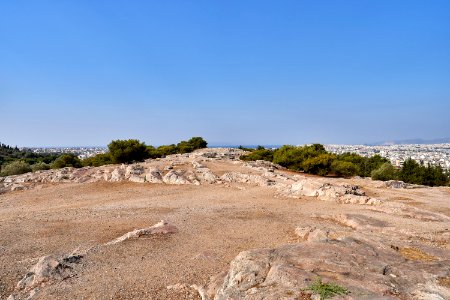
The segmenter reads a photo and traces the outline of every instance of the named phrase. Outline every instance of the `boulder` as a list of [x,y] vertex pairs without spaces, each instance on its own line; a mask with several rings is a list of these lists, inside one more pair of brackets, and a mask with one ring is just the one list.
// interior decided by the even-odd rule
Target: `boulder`
[[130,178],[132,175],[139,176],[143,174],[145,170],[143,166],[139,164],[130,164],[132,165],[128,165],[125,170],[125,177]]
[[174,184],[178,185],[185,184],[191,184],[191,183],[184,175],[185,172],[180,170],[170,170],[167,174],[163,176],[163,182],[167,184]]
[[74,265],[79,263],[84,256],[78,255],[72,255],[59,259],[55,256],[49,255],[40,258],[38,261],[18,283],[13,293],[7,298],[12,300],[27,299],[35,299],[38,295],[39,289],[44,286],[75,276]]
[[[399,252],[391,248],[375,243],[351,238],[347,238],[340,241],[332,240],[325,242],[311,242],[287,245],[271,249],[258,249],[241,252],[231,263],[226,275],[204,287],[203,291],[213,291],[209,299],[221,300],[230,299],[310,299],[305,297],[312,297],[313,292],[307,290],[320,277],[323,283],[331,283],[336,284],[348,290],[345,299],[449,299],[450,295],[449,289],[435,278],[448,278],[450,271],[446,266],[450,261],[440,262],[421,262],[409,260],[405,260]],[[434,296],[429,298],[416,298],[421,292]]]
[[411,184],[406,183],[402,181],[394,180],[389,180],[384,183],[385,187],[396,189],[403,189],[407,188],[411,186]]
[[197,176],[201,182],[210,183],[216,183],[219,178],[219,177],[214,174],[213,172],[208,169],[206,170],[202,169],[202,171],[197,173]]
[[120,166],[120,167],[115,168],[111,173],[110,181],[113,182],[118,182],[124,180],[125,176],[125,171],[123,167],[124,166]]
[[162,173],[158,168],[150,168],[145,175],[145,181],[152,183],[161,183],[163,182]]

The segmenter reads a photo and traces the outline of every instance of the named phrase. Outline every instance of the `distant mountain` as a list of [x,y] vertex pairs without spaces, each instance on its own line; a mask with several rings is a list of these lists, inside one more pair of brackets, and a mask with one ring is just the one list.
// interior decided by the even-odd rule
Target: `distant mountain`
[[428,139],[424,139],[419,138],[415,139],[397,140],[380,142],[365,144],[368,145],[391,145],[410,144],[433,144],[450,143],[450,138],[446,138]]

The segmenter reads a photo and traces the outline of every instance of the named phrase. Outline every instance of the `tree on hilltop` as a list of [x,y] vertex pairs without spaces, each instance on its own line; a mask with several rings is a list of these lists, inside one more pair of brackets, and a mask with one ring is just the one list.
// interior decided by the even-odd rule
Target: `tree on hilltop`
[[110,156],[113,163],[129,163],[137,161],[142,161],[148,157],[147,146],[142,142],[136,139],[131,139],[127,140],[113,140],[108,146]]

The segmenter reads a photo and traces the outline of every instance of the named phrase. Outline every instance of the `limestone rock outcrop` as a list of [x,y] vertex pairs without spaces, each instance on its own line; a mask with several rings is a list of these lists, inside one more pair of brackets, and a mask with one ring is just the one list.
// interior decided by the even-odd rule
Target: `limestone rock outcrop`
[[425,263],[421,261],[407,260],[397,251],[391,247],[352,238],[346,238],[342,240],[331,240],[324,242],[313,241],[309,242],[283,246],[271,249],[258,249],[241,252],[231,263],[228,272],[218,280],[213,281],[202,290],[210,292],[203,297],[210,300],[241,299],[303,299],[306,290],[314,280],[320,277],[325,282],[332,282],[345,288],[350,292],[344,299],[448,299],[450,295],[450,290],[439,282],[439,278],[449,278],[450,270],[444,267],[450,263],[448,257],[441,261],[432,261]]
[[148,228],[141,229],[137,229],[127,233],[105,244],[107,245],[111,245],[119,243],[125,241],[125,240],[134,239],[138,238],[142,236],[146,236],[158,234],[170,234],[178,232],[178,229],[173,225],[166,221],[162,220],[160,222]]
[[8,297],[9,300],[34,299],[38,294],[40,288],[46,285],[72,277],[76,273],[72,270],[74,265],[80,262],[83,256],[77,255],[72,255],[59,259],[54,256],[50,255],[41,257],[38,261],[23,278],[19,281],[13,294]]

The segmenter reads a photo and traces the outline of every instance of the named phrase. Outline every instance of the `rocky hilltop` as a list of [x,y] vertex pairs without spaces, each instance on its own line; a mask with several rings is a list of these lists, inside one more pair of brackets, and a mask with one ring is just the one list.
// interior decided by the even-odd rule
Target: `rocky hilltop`
[[290,171],[266,161],[244,162],[238,159],[244,152],[238,149],[212,148],[134,164],[52,170],[0,178],[0,299],[143,299],[318,299],[318,292],[310,289],[313,282],[334,283],[347,291],[332,299],[450,299],[450,189],[445,187],[435,188],[408,185],[401,182],[379,182],[361,178],[344,179],[310,176]]

